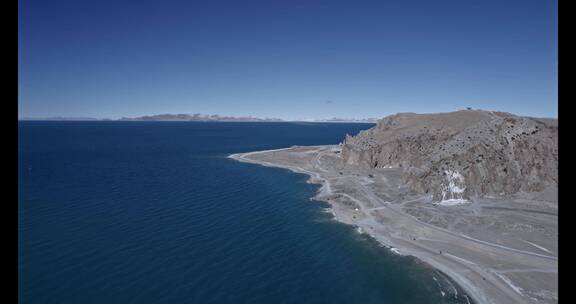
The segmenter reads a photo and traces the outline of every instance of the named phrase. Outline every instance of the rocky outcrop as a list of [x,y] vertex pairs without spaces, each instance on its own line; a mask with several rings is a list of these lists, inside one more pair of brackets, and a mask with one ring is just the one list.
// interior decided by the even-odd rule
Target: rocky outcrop
[[465,110],[448,113],[426,114],[401,113],[384,118],[374,127],[355,136],[347,135],[342,148],[342,158],[348,164],[373,168],[402,167],[405,181],[414,192],[432,194],[435,201],[464,200],[489,194],[513,194],[521,191],[528,192],[539,192],[550,186],[558,186],[558,129],[557,120],[515,116],[509,113],[474,110]]

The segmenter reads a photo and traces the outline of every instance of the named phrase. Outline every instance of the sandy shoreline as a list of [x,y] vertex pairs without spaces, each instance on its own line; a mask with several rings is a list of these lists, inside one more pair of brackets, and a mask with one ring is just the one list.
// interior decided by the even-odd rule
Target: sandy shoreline
[[[353,171],[342,173],[346,168],[337,163],[337,146],[314,146],[310,147],[294,147],[272,150],[233,154],[228,157],[238,161],[273,167],[288,169],[294,172],[306,174],[310,177],[308,182],[321,185],[314,199],[328,202],[336,220],[348,224],[354,225],[397,254],[413,256],[439,270],[455,282],[477,303],[557,303],[557,285],[541,290],[531,285],[541,285],[540,281],[549,280],[549,273],[557,273],[557,256],[551,255],[549,250],[544,247],[538,252],[482,240],[422,222],[403,212],[394,202],[405,198],[392,196],[390,201],[381,199],[370,187],[375,182]],[[531,272],[531,278],[536,274],[540,279],[535,282],[523,278],[516,279],[516,273]],[[390,178],[395,172],[392,168],[389,175],[383,174],[382,180],[391,185]],[[514,273],[502,270],[505,263],[508,269],[516,269]],[[323,162],[331,162],[328,166]]]
[[[288,150],[289,148],[281,148],[283,149],[264,150],[245,153],[230,154],[228,157],[239,161],[256,164],[269,167],[283,168],[298,173],[306,174],[310,177],[307,182],[320,185],[320,188],[317,193],[313,198],[319,200],[329,203],[331,207],[331,212],[335,220],[343,223],[352,224],[342,219],[336,211],[330,201],[321,198],[332,194],[330,183],[327,179],[322,178],[320,174],[308,171],[298,167],[292,166],[285,166],[263,161],[257,161],[247,158],[248,156],[258,154]],[[392,252],[399,255],[408,255],[399,248],[393,247],[390,243],[390,241],[381,236],[376,235],[372,229],[362,229],[361,226],[353,225],[359,228],[361,233],[366,233],[386,247]],[[444,274],[452,272],[448,269],[442,269],[446,267],[430,264],[434,267],[439,270]],[[454,280],[458,284],[462,284],[452,276],[448,275],[450,279]],[[472,295],[470,295],[475,302],[479,301]],[[469,292],[465,287],[464,289]]]

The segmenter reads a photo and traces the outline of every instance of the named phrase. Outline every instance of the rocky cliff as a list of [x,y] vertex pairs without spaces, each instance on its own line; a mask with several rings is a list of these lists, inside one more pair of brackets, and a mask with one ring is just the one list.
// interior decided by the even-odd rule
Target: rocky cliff
[[403,167],[404,179],[416,193],[432,193],[434,201],[447,201],[466,200],[491,194],[512,194],[520,192],[538,192],[550,187],[557,187],[558,179],[558,120],[515,116],[509,113],[474,110],[464,110],[455,112],[431,114],[399,113],[380,120],[376,126],[355,136],[347,135],[342,147],[342,158],[348,164],[374,168]]

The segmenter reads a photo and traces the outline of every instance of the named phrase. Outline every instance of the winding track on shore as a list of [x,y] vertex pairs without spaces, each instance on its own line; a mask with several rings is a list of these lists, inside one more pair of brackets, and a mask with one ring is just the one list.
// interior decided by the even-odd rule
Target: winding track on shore
[[[365,208],[363,203],[359,200],[345,193],[337,193],[344,196],[345,196],[354,201],[359,205],[366,215],[372,217],[371,213],[365,211],[370,211],[382,209],[386,209],[392,211],[392,212],[409,220],[425,226],[429,228],[449,234],[453,236],[480,244],[517,253],[544,258],[557,261],[558,257],[546,255],[524,250],[517,249],[502,245],[481,240],[432,225],[421,221],[416,218],[394,208],[390,206],[390,202],[385,201],[376,195],[364,185],[360,183],[355,183],[362,191],[364,195],[377,202],[380,207],[369,208]],[[314,168],[324,172],[330,172],[323,168],[320,163],[320,158],[324,155],[320,153],[320,149],[315,151],[317,155],[314,159]],[[329,183],[330,178],[323,178],[328,184],[330,190]],[[499,208],[510,209],[512,208],[496,207],[492,208]],[[420,198],[411,201],[421,200]]]
[[[461,241],[475,244],[475,248],[481,250],[486,247],[491,248],[492,253],[505,252],[530,258],[540,258],[552,261],[558,261],[557,257],[514,248],[477,239],[420,221],[412,216],[396,209],[388,202],[384,201],[363,184],[352,181],[366,198],[372,202],[373,208],[366,208],[365,203],[348,194],[339,192],[333,192],[330,180],[345,178],[337,176],[335,177],[321,176],[319,172],[331,173],[321,166],[322,146],[314,150],[308,150],[306,154],[317,153],[308,164],[312,166],[312,171],[300,167],[285,165],[247,158],[251,155],[293,149],[289,148],[236,154],[229,157],[243,161],[273,167],[279,167],[306,174],[317,180],[312,182],[321,184],[322,186],[318,195],[319,199],[330,194],[337,194],[345,197],[355,202],[366,217],[359,222],[369,226],[373,224],[386,228],[374,216],[373,211],[385,209],[401,218],[419,226],[423,226],[433,231],[456,238]],[[515,303],[522,303],[527,300],[521,291],[507,279],[502,277],[502,273],[511,272],[522,272],[535,271],[557,273],[557,267],[547,268],[526,268],[495,271],[473,262],[449,253],[444,253],[440,258],[459,265],[481,277],[487,279],[483,284],[488,284],[507,295],[508,301],[512,300]],[[478,290],[476,286],[459,274],[452,271],[448,271],[450,275],[466,289],[475,300],[481,303],[492,302],[491,299],[486,298],[484,294]],[[422,243],[414,242],[410,239],[404,239],[399,236],[389,235],[392,237],[408,243],[426,252],[430,255],[437,255],[437,251]],[[446,271],[451,269],[434,259],[427,258],[434,266],[442,268]],[[433,241],[446,243],[446,239],[429,239]]]

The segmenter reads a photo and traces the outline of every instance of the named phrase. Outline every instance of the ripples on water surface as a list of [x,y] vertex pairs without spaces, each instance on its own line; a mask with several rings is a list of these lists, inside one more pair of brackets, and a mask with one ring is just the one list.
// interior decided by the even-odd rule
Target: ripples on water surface
[[353,134],[372,125],[359,124],[227,123],[147,122],[19,122],[19,297],[21,303],[467,303],[464,298],[455,299],[452,286],[438,274],[411,259],[394,255],[351,227],[334,222],[324,210],[325,204],[309,200],[318,188],[306,182],[307,176],[283,170],[241,163],[225,158],[230,153],[287,147],[296,144],[304,145],[337,144],[346,133]]

